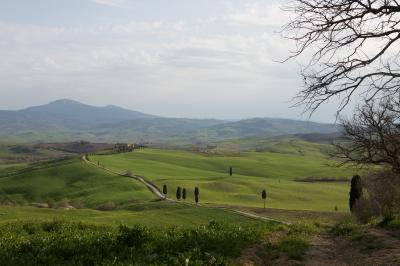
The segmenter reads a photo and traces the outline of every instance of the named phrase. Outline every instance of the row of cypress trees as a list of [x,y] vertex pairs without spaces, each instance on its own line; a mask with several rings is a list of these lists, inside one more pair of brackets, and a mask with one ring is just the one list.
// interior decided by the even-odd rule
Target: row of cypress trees
[[[182,188],[179,186],[178,185],[176,192],[176,196],[177,200],[182,200],[180,199],[186,200],[186,194],[187,196],[186,189],[187,188]],[[194,191],[196,205],[199,201],[199,188],[197,187],[195,187]],[[163,194],[166,196],[168,192],[167,185],[164,184],[163,187]]]
[[[176,192],[176,199],[178,200],[182,200],[180,199],[186,200],[186,188],[182,188],[179,186],[178,185]],[[195,199],[196,205],[199,201],[199,195],[200,195],[198,186],[197,188],[196,186],[194,190]],[[264,204],[264,209],[266,206],[266,202],[267,194],[265,189],[264,189],[261,194]],[[166,196],[168,192],[167,186],[165,183],[163,186],[163,194]]]

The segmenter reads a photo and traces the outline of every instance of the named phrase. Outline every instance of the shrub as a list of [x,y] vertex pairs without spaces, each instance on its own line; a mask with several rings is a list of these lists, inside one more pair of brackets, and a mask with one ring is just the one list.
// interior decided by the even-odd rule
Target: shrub
[[114,202],[108,202],[106,203],[105,203],[97,207],[99,208],[96,209],[103,211],[108,211],[113,210],[117,208],[117,204]]
[[354,206],[353,211],[360,221],[367,222],[370,218],[382,216],[387,221],[392,220],[396,214],[400,213],[400,177],[396,174],[390,171],[377,171],[369,174],[363,181],[363,185],[365,192],[362,198],[358,200]]
[[348,236],[358,234],[362,231],[362,226],[353,219],[349,218],[348,218],[341,221],[333,226],[330,231],[333,234],[337,236]]
[[72,203],[71,201],[71,206],[77,209],[81,209],[85,208],[85,204],[83,202],[77,201],[73,201]]
[[46,202],[47,203],[49,208],[55,208],[56,207],[56,203],[54,199],[49,198]]
[[285,239],[280,243],[279,247],[280,251],[284,252],[289,258],[297,260],[302,260],[304,256],[308,250],[310,246],[308,242],[304,237],[300,236],[289,236],[289,237]]
[[134,176],[133,175],[133,172],[130,170],[128,170],[125,174],[125,176],[130,177]]

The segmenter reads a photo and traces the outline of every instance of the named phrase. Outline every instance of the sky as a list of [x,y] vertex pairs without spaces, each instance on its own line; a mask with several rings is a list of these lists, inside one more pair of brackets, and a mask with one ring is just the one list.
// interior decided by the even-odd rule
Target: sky
[[[280,9],[285,0],[266,0],[260,1],[238,0],[39,0],[0,0],[0,109],[15,110],[30,106],[44,104],[57,99],[66,98],[98,106],[111,104],[148,113],[172,117],[235,119],[255,117],[276,117],[298,119],[308,119],[308,114],[302,115],[302,108],[291,108],[295,95],[302,87],[300,71],[301,58],[284,64],[278,62],[290,55],[293,44],[281,37],[281,28],[291,16]],[[316,121],[331,122],[335,120],[336,102],[331,102],[320,108],[310,119]]]

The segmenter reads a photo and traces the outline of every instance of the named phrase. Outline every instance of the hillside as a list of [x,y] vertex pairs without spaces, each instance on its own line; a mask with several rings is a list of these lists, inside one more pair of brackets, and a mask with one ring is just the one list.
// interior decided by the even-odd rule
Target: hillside
[[84,104],[75,101],[63,99],[55,101],[45,105],[32,107],[17,111],[0,111],[0,134],[3,142],[50,142],[83,140],[101,142],[139,141],[163,143],[177,141],[206,142],[247,137],[268,137],[295,134],[328,134],[339,131],[336,125],[284,119],[268,118],[260,118],[246,119],[232,122],[223,120],[209,119],[169,118],[151,115],[114,106],[97,107]]
[[[268,190],[268,207],[273,208],[322,211],[333,211],[336,204],[340,211],[348,211],[348,182],[339,181],[335,182],[323,182],[327,178],[345,180],[353,175],[355,170],[348,168],[338,168],[322,154],[323,146],[316,144],[308,144],[300,141],[296,142],[282,142],[271,145],[271,152],[247,152],[221,155],[203,154],[182,151],[147,149],[131,153],[110,155],[92,156],[92,160],[114,171],[123,173],[131,169],[135,174],[144,176],[161,188],[165,184],[169,187],[168,196],[174,197],[177,186],[186,188],[188,192],[188,201],[193,202],[193,187],[198,187],[201,192],[200,202],[205,203],[255,207],[261,207],[262,203],[259,196],[260,191],[264,188]],[[312,177],[322,182],[297,182],[301,179]],[[229,166],[233,167],[234,176],[229,176],[228,172]]]
[[50,162],[37,163],[32,167],[15,171],[0,177],[0,202],[22,203],[27,202],[45,202],[49,200],[58,202],[67,199],[72,202],[78,203],[84,206],[95,208],[107,202],[124,203],[150,200],[154,198],[142,185],[129,178],[125,178],[111,175],[92,167],[88,167],[79,158],[73,159]]

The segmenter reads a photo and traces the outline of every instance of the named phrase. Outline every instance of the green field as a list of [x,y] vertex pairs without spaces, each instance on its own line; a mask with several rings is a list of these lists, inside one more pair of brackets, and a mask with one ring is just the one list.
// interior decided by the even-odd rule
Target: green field
[[[355,173],[353,169],[328,166],[334,162],[327,160],[321,152],[313,146],[307,146],[299,153],[302,146],[298,145],[293,153],[293,145],[281,143],[274,148],[284,150],[284,153],[270,152],[250,152],[220,155],[206,155],[182,151],[149,149],[122,154],[110,155],[101,155],[90,157],[95,161],[108,168],[122,173],[131,170],[135,174],[142,175],[159,186],[166,184],[169,189],[169,197],[174,197],[177,185],[188,189],[188,201],[193,202],[193,190],[196,186],[200,188],[200,202],[205,203],[211,203],[247,206],[262,206],[260,195],[261,189],[266,189],[268,194],[267,205],[273,208],[328,211],[333,211],[336,204],[340,211],[347,211],[349,184],[341,182],[322,182],[312,183],[296,182],[295,179],[313,176],[318,178],[335,177],[349,177]],[[228,174],[229,165],[234,167],[234,174],[231,178]]]
[[4,206],[0,207],[0,223],[6,223],[16,221],[54,221],[52,220],[86,222],[92,224],[115,226],[124,225],[131,226],[140,224],[152,227],[162,227],[177,226],[192,227],[205,224],[212,220],[225,223],[239,224],[259,224],[259,221],[236,214],[230,211],[221,210],[217,209],[205,208],[165,202],[149,202],[133,204],[122,209],[110,211],[101,211],[89,209],[81,209],[71,210],[39,208],[31,207]]
[[95,167],[92,167],[83,162],[80,158],[70,159],[52,163],[45,163],[37,165],[35,169],[28,171],[23,171],[0,178],[0,198],[14,203],[37,202],[45,202],[49,200],[58,201],[65,200],[83,203],[84,206],[94,208],[103,203],[111,201],[117,204],[122,204],[153,200],[154,196],[140,183],[128,177],[121,177],[109,174]]

